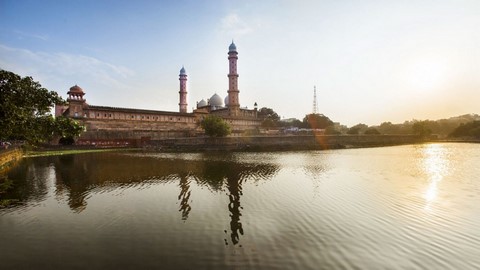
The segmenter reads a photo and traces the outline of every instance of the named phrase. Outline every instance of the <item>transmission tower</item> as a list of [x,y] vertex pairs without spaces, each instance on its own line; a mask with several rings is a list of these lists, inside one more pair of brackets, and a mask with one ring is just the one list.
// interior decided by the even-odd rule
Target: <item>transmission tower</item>
[[314,86],[314,90],[313,103],[313,114],[318,114],[317,96],[316,95],[316,86]]

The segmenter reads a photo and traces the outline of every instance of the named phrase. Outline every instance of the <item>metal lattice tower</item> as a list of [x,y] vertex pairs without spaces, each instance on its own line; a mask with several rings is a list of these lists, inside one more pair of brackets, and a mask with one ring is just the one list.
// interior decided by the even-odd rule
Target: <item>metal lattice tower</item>
[[318,112],[317,98],[316,93],[316,86],[314,86],[314,90],[313,105],[313,114],[317,114]]

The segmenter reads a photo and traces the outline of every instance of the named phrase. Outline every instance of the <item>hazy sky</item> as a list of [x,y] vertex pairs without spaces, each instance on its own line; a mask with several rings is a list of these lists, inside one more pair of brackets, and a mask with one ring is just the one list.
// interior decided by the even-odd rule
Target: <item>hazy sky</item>
[[312,111],[314,85],[316,85],[318,110],[333,120],[349,126],[359,123],[374,125],[386,121],[397,123],[413,119],[438,119],[468,113],[480,113],[480,1],[444,0],[367,1],[130,1],[44,1],[0,0],[0,68],[25,76],[31,76],[45,87],[58,92],[64,97],[71,86],[77,84],[84,89],[88,103],[94,105],[178,111],[179,71],[184,64],[188,77],[188,107],[190,113],[198,100],[210,98],[215,92],[225,98],[228,87],[228,47],[233,39],[237,45],[240,98],[241,105],[252,109],[255,102],[261,107],[271,107],[285,118],[294,117],[300,119]]

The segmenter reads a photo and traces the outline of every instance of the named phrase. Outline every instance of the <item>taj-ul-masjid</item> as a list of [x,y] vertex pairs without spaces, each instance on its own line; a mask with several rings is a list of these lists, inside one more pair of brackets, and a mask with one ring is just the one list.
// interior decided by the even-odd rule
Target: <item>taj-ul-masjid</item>
[[179,96],[179,112],[110,107],[93,105],[88,104],[84,98],[85,93],[82,88],[76,85],[70,88],[68,92],[67,105],[57,105],[55,109],[55,116],[61,115],[80,120],[87,130],[82,134],[77,143],[82,144],[111,143],[127,143],[132,141],[161,139],[166,138],[195,136],[202,131],[198,123],[209,114],[217,115],[229,123],[234,135],[240,135],[246,131],[256,129],[261,125],[261,120],[257,118],[257,107],[255,103],[253,110],[241,107],[239,100],[238,76],[237,68],[238,54],[236,46],[232,41],[228,50],[229,71],[228,76],[229,84],[227,94],[224,100],[216,93],[210,99],[198,101],[193,112],[187,112],[188,105],[187,100],[187,74],[185,68],[181,68],[179,76],[180,85]]

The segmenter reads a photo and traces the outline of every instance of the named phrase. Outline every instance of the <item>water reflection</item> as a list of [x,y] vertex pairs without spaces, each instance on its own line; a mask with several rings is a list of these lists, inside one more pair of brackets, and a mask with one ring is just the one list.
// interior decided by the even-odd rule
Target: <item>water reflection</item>
[[9,188],[6,192],[1,194],[1,199],[13,203],[8,205],[10,207],[22,207],[27,202],[31,204],[36,204],[46,199],[49,189],[47,180],[52,174],[53,167],[47,162],[41,162],[37,167],[37,163],[32,160],[23,160],[18,164],[24,164],[24,167],[17,166],[12,168],[5,177],[12,181],[13,187]]
[[181,178],[180,176],[180,181],[179,185],[181,190],[178,199],[180,202],[180,208],[179,210],[182,214],[182,220],[187,220],[190,212],[192,208],[191,207],[189,203],[190,198],[191,194],[190,187],[190,182],[187,176],[182,176]]
[[242,209],[240,201],[240,198],[242,194],[242,179],[236,174],[234,175],[230,175],[230,177],[227,177],[227,187],[229,192],[228,197],[229,195],[229,200],[228,209],[230,213],[230,219],[231,217],[230,225],[231,235],[230,233],[232,243],[235,245],[239,242],[239,234],[243,235],[243,227],[240,221],[241,212],[240,209]]
[[208,186],[216,190],[221,190],[225,186],[227,191],[228,201],[228,208],[230,220],[229,232],[225,229],[226,234],[230,233],[229,239],[225,238],[224,241],[227,246],[230,240],[231,244],[235,245],[239,243],[240,239],[240,236],[244,234],[244,229],[241,220],[242,213],[241,198],[243,194],[242,189],[242,184],[246,181],[256,181],[268,179],[274,176],[279,169],[277,165],[269,164],[261,164],[243,163],[219,161],[215,161],[211,162],[205,163],[200,173],[195,175],[199,183],[208,183]]
[[[77,268],[102,269],[115,267],[141,269],[149,268],[182,269],[412,269],[480,269],[479,242],[480,209],[478,202],[480,187],[479,180],[480,144],[440,144],[326,151],[322,152],[250,153],[224,155],[206,154],[102,153],[24,159],[7,175],[15,185],[6,195],[20,200],[23,205],[0,209],[0,231],[9,233],[0,234],[0,247],[4,269],[23,269]],[[432,211],[423,209],[427,203]]]
[[95,153],[24,159],[15,169],[11,171],[10,176],[16,183],[13,189],[7,196],[18,199],[21,205],[28,205],[32,202],[38,202],[46,199],[48,192],[47,183],[51,183],[54,191],[54,198],[61,203],[65,201],[74,213],[82,213],[88,206],[88,200],[96,193],[101,193],[136,186],[146,186],[155,185],[160,182],[177,182],[180,189],[177,198],[182,221],[187,221],[192,209],[192,181],[199,186],[206,187],[213,192],[222,192],[227,191],[228,201],[227,207],[230,218],[230,240],[233,245],[238,244],[240,236],[244,233],[241,221],[241,210],[242,182],[247,181],[261,181],[269,179],[274,176],[279,169],[278,165],[265,162],[243,163],[233,154],[223,154],[217,158],[214,156],[190,158],[161,157],[155,154],[96,153]]
[[443,178],[448,174],[449,170],[449,166],[447,157],[448,153],[447,149],[443,146],[438,144],[431,144],[424,147],[423,152],[423,164],[422,164],[424,172],[425,172],[429,182],[428,186],[423,196],[426,202],[425,207],[426,210],[431,210],[431,204],[438,200],[438,187]]

